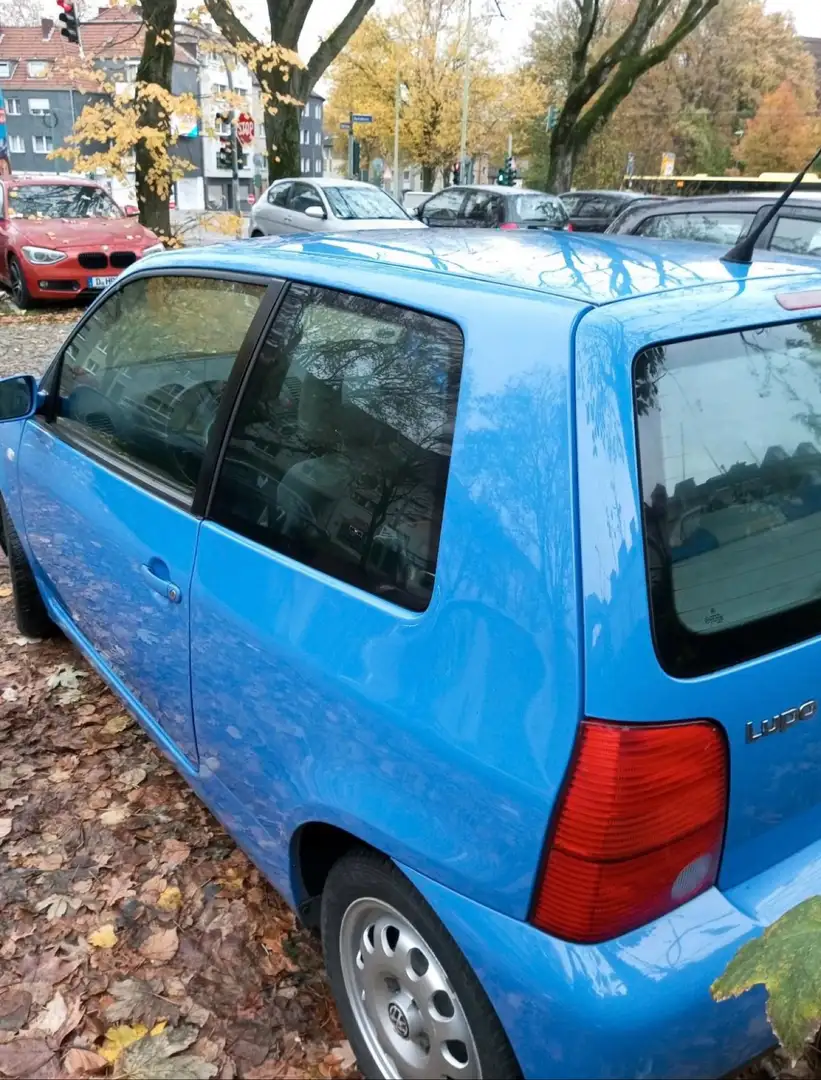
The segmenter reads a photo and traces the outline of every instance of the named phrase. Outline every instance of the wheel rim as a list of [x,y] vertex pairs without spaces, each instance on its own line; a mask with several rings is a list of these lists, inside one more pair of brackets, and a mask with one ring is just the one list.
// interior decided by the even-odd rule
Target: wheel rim
[[11,261],[9,267],[11,283],[11,289],[12,295],[16,303],[22,303],[24,293],[22,277],[20,269],[15,261]]
[[391,906],[373,898],[362,898],[348,906],[340,926],[340,957],[345,988],[357,1025],[382,1076],[390,1080],[481,1079],[478,1051],[462,1005],[439,959],[413,925]]

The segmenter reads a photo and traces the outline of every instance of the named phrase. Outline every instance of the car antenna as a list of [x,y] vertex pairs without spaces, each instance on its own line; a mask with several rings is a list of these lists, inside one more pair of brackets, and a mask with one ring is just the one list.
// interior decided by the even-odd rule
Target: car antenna
[[721,260],[726,263],[751,265],[755,244],[767,226],[773,219],[790,196],[798,187],[806,174],[821,154],[821,147],[819,147],[804,168],[797,174],[758,225],[754,227],[734,244]]

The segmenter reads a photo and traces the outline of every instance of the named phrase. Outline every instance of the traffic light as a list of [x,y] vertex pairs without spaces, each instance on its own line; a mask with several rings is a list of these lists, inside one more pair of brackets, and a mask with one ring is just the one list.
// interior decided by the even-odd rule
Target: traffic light
[[75,43],[79,43],[79,33],[78,22],[74,4],[71,0],[57,0],[58,7],[62,8],[58,20],[64,24],[61,30],[61,35],[65,37],[69,42]]
[[353,140],[352,167],[352,173],[354,178],[358,177],[360,172],[361,150],[359,140]]
[[232,170],[232,153],[230,143],[221,143],[218,150],[217,157],[217,167],[221,169]]
[[508,156],[502,169],[497,176],[497,185],[510,187],[514,186],[518,176],[517,170],[515,168],[513,158]]

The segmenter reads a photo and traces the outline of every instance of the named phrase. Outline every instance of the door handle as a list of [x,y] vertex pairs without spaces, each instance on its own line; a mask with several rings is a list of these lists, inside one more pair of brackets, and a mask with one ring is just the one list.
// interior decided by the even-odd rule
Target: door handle
[[140,568],[143,577],[150,588],[173,603],[179,603],[181,599],[181,591],[178,586],[168,579],[168,570],[165,564],[152,561],[148,564],[142,564]]

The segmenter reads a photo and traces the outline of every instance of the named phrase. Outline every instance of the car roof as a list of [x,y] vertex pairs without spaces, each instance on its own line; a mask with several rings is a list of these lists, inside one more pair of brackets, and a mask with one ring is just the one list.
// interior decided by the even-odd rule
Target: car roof
[[573,196],[603,196],[623,199],[627,201],[644,197],[644,193],[627,190],[605,189],[580,189],[562,193],[560,197]]
[[[696,196],[667,197],[662,207],[657,203],[655,209],[648,208],[648,214],[661,210],[673,212],[690,207],[698,208],[731,208],[742,205],[745,209],[756,209],[771,204],[779,198],[784,192],[731,193]],[[801,206],[821,210],[821,192],[806,192],[791,195],[786,202],[786,207]]]
[[5,183],[16,186],[50,185],[73,186],[87,186],[105,190],[105,188],[97,182],[84,177],[68,177],[60,175],[46,175],[34,177],[16,174],[12,174],[2,178]]
[[746,267],[721,262],[722,248],[702,243],[671,242],[626,235],[577,234],[546,230],[518,232],[448,229],[380,230],[358,233],[320,233],[280,238],[269,237],[158,254],[134,267],[193,267],[268,274],[321,282],[327,274],[332,281],[337,273],[353,280],[361,267],[363,281],[374,271],[416,277],[434,275],[451,280],[464,279],[538,292],[596,305],[693,286],[761,278],[818,273],[817,259],[767,254]]
[[295,177],[286,177],[276,181],[273,183],[310,183],[322,187],[353,187],[374,189],[375,185],[357,180],[335,177],[294,176]]

